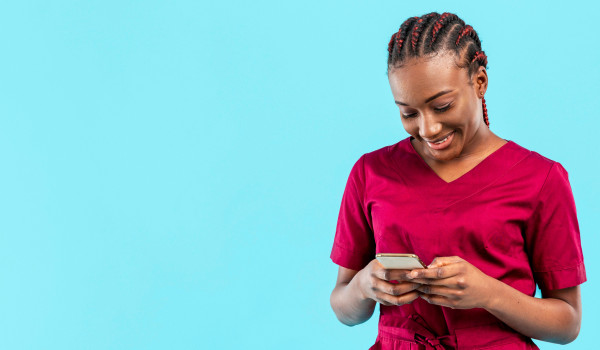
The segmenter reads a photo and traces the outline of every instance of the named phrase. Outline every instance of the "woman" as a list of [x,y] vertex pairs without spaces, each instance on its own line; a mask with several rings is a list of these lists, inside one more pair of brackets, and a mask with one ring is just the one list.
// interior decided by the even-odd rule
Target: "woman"
[[[575,205],[566,170],[558,163],[496,135],[490,129],[484,97],[488,85],[487,60],[475,30],[452,13],[432,13],[406,20],[388,44],[388,75],[393,97],[400,110],[403,127],[411,136],[397,143],[363,155],[353,166],[343,196],[331,258],[339,267],[337,282],[331,296],[331,305],[339,320],[348,325],[361,324],[372,316],[376,302],[380,304],[379,332],[373,349],[537,349],[531,338],[563,344],[573,341],[579,333],[581,318],[580,284],[586,281]],[[376,253],[409,253],[418,255],[429,268],[410,270],[385,269],[374,257]],[[534,298],[537,282],[543,298]]]

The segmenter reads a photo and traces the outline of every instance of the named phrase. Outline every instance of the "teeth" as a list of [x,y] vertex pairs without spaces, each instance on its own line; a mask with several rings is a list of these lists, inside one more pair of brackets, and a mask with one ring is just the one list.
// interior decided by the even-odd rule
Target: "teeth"
[[445,138],[437,142],[430,142],[433,144],[440,144],[446,141],[452,134],[452,133]]

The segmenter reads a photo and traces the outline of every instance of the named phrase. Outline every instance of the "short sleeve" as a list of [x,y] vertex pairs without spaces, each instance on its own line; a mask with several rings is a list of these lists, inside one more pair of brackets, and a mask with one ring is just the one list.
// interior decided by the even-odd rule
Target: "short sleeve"
[[343,195],[337,223],[333,246],[330,257],[334,263],[346,268],[354,270],[360,270],[365,266],[374,258],[375,252],[375,245],[373,232],[369,223],[368,216],[365,210],[364,201],[364,154],[353,166],[349,175]]
[[549,290],[566,288],[578,285],[587,280],[584,264],[575,204],[567,172],[560,163],[554,162],[538,195],[534,211],[526,230],[526,246],[536,282],[540,288]]

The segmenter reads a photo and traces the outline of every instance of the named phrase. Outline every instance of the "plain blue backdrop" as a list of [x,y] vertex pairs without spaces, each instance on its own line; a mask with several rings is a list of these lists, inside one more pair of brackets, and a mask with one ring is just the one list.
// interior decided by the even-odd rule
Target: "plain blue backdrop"
[[[338,269],[329,259],[342,194],[351,166],[363,154],[407,138],[385,74],[388,41],[405,18],[434,11],[454,11],[477,30],[488,58],[489,87],[486,97],[491,127],[496,134],[562,163],[568,171],[577,206],[588,279],[582,286],[583,320],[580,337],[566,348],[589,348],[597,343],[596,327],[599,322],[597,233],[599,225],[598,142],[600,131],[597,90],[600,56],[596,32],[600,6],[593,2],[501,1],[493,4],[469,1],[442,2],[366,1],[314,1],[287,2],[273,1],[17,1],[0,4],[1,69],[0,90],[0,349],[367,349],[375,340],[377,314],[367,323],[350,328],[338,322],[328,303]],[[562,346],[536,341],[543,350]]]

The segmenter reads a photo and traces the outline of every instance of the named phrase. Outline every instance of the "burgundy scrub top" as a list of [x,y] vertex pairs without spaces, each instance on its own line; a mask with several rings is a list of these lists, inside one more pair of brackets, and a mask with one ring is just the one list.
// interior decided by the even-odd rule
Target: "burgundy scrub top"
[[[530,296],[535,296],[536,285],[550,290],[576,286],[586,281],[586,277],[575,204],[567,173],[561,164],[509,141],[461,177],[448,183],[439,177],[412,147],[411,136],[399,142],[361,156],[352,168],[343,194],[331,256],[333,262],[348,269],[361,270],[379,253],[416,253],[426,265],[437,256],[459,256],[487,274]],[[484,309],[454,309],[430,304],[421,297],[409,304],[397,306],[380,305],[379,332],[373,349],[538,349],[531,339],[516,332]]]

